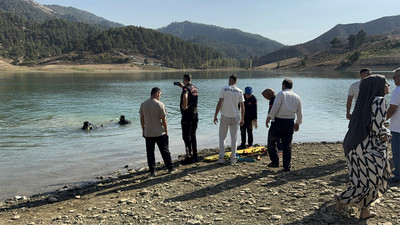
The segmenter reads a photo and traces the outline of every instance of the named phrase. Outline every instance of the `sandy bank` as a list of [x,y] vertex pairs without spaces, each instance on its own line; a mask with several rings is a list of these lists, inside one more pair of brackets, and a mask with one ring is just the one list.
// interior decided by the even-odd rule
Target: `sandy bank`
[[[400,205],[400,189],[398,183],[389,183],[389,191],[371,208],[379,217],[360,222],[356,208],[347,207],[347,216],[340,218],[334,210],[332,195],[345,189],[348,181],[347,174],[341,143],[305,143],[293,145],[293,169],[289,172],[283,172],[281,168],[268,168],[269,156],[262,156],[260,160],[255,162],[239,162],[235,167],[227,163],[223,165],[202,161],[195,164],[180,166],[175,174],[168,174],[165,169],[159,168],[157,177],[149,178],[147,169],[136,171],[127,171],[116,178],[103,180],[83,188],[68,188],[46,195],[42,195],[24,200],[11,200],[0,204],[0,224],[386,224],[400,224]],[[206,150],[201,152],[201,156],[213,154],[217,150]]]

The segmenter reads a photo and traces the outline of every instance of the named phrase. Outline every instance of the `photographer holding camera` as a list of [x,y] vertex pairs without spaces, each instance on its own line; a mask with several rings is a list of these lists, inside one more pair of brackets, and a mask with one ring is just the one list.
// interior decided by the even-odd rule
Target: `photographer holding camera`
[[180,109],[182,117],[181,121],[182,133],[182,137],[185,144],[186,158],[180,163],[185,164],[189,164],[194,162],[198,162],[197,147],[196,133],[198,122],[198,112],[197,108],[198,96],[198,91],[195,85],[191,84],[192,78],[191,74],[183,74],[183,84],[179,82],[174,82],[174,84],[182,88],[182,93],[180,99]]

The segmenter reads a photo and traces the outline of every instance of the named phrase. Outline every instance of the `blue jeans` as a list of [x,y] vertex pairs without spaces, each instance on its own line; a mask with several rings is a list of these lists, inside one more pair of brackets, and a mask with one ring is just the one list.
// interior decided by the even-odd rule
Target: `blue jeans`
[[392,143],[391,143],[393,159],[394,171],[393,173],[396,178],[400,178],[400,133],[391,131],[392,137]]

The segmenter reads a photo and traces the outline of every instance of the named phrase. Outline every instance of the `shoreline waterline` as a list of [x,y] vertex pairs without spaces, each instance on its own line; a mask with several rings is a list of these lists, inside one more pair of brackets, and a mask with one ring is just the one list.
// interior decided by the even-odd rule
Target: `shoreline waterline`
[[[147,162],[140,162],[133,165],[121,165],[116,167],[122,168],[121,169],[98,175],[98,176],[87,179],[67,182],[60,184],[52,184],[45,187],[42,187],[43,191],[39,192],[33,192],[23,195],[8,196],[8,197],[0,196],[0,202],[13,201],[24,199],[30,199],[41,198],[44,196],[50,196],[60,192],[61,191],[68,191],[72,189],[84,189],[90,186],[94,186],[98,183],[109,182],[120,177],[127,176],[136,173],[148,173],[148,169]],[[327,144],[342,144],[342,141],[319,141],[317,142],[294,142],[291,144],[295,145],[312,144],[310,145]],[[164,165],[160,154],[157,147],[155,148],[156,162],[156,166],[157,170],[162,171],[166,169]],[[199,151],[199,155],[202,155],[201,159],[209,155],[218,154],[219,151],[217,147],[212,149],[208,148]],[[184,154],[180,154],[173,157],[173,162],[175,166],[180,165],[180,161],[184,156]],[[230,146],[226,146],[226,152],[230,151]],[[255,144],[255,146],[265,146],[261,145]],[[212,163],[217,163],[215,162],[209,162]]]

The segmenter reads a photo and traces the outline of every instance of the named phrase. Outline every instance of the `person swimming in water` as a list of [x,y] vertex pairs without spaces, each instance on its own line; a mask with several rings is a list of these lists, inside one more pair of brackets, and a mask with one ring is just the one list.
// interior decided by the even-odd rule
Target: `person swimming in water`
[[95,125],[90,123],[91,122],[85,121],[83,124],[82,128],[80,129],[85,130],[89,131],[87,130],[92,130],[97,128]]
[[119,119],[119,120],[118,124],[121,125],[131,124],[131,121],[130,120],[126,120],[126,119],[124,115],[121,115]]

